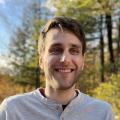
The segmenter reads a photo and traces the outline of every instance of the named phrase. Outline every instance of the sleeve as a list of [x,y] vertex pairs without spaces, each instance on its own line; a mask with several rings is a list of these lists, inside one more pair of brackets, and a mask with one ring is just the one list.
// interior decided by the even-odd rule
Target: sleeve
[[0,105],[0,120],[7,120],[7,99],[5,99]]

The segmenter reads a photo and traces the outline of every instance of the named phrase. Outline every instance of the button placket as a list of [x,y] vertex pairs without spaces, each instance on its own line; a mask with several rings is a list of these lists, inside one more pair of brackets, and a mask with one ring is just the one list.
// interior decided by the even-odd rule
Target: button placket
[[56,106],[57,115],[60,120],[62,119],[60,119],[62,112],[63,112],[62,107],[63,106],[60,105]]
[[62,119],[63,120],[64,120],[63,116]]

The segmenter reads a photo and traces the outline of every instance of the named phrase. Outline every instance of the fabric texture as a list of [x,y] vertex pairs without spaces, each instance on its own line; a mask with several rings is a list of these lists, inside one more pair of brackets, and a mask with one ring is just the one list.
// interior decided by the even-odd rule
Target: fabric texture
[[0,120],[114,120],[114,115],[111,109],[111,105],[106,102],[99,100],[93,98],[87,95],[82,93],[79,90],[79,93],[77,97],[70,102],[64,110],[63,109],[61,104],[59,104],[52,100],[45,97],[40,93],[39,89],[38,89],[31,92],[19,95],[12,96],[5,99],[0,106]]

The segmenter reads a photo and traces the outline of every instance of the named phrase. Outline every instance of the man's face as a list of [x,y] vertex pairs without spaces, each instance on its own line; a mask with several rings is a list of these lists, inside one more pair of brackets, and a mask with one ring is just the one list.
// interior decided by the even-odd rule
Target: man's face
[[75,84],[84,66],[84,55],[82,55],[82,46],[80,41],[74,34],[70,32],[65,30],[64,32],[58,29],[52,29],[47,33],[45,41],[45,49],[43,53],[42,59],[40,65],[44,71],[46,79],[46,87],[51,87],[55,89],[65,90],[66,89],[72,88]]

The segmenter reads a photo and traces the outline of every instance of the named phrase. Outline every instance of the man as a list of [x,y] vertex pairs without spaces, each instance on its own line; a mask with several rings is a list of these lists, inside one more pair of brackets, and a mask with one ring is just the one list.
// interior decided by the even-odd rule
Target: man
[[85,36],[80,23],[73,19],[64,17],[56,17],[49,21],[43,30],[39,42],[38,46],[39,58],[39,63],[41,68],[45,72],[46,84],[45,89],[40,88],[32,92],[14,96],[5,99],[2,103],[0,109],[0,120],[114,120],[114,116],[111,109],[111,106],[107,103],[103,101],[92,98],[86,95],[75,89],[76,82],[80,76],[80,74],[84,67],[85,52],[86,46],[85,40]]

